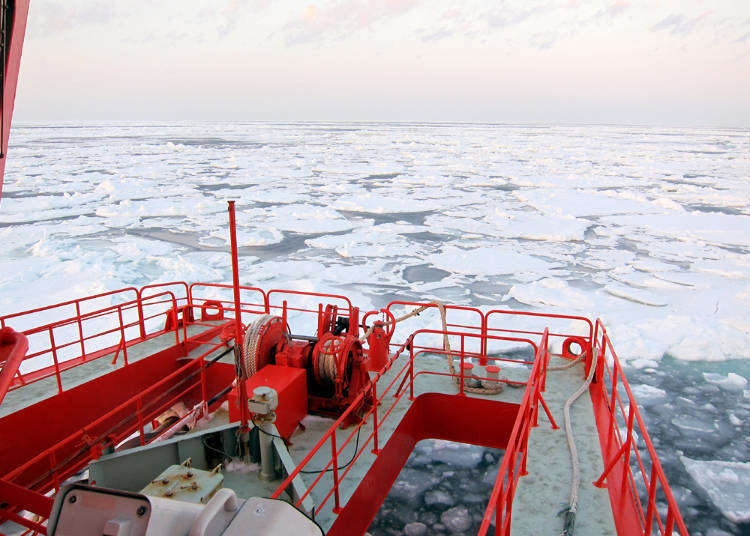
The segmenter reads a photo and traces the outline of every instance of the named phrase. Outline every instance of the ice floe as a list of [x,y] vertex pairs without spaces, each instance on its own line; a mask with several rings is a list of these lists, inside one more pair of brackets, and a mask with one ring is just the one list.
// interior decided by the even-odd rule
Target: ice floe
[[705,461],[692,459],[682,456],[680,459],[698,487],[704,490],[716,507],[730,520],[734,522],[745,522],[750,520],[750,504],[748,500],[750,493],[750,462]]

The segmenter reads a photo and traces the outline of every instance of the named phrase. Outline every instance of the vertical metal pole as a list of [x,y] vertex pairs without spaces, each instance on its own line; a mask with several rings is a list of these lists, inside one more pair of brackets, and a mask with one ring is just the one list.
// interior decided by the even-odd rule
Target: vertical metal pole
[[125,332],[123,322],[122,309],[121,305],[118,305],[118,315],[120,326],[121,338],[123,349],[124,362],[126,366],[128,365],[127,350],[127,346]]
[[656,483],[657,479],[655,465],[652,461],[652,466],[650,478],[647,511],[645,525],[644,530],[645,528],[644,536],[651,536],[652,530],[655,506],[655,501]]
[[82,328],[81,316],[80,307],[80,303],[76,300],[76,312],[77,320],[79,335],[81,351],[81,356],[83,357],[86,355],[84,343],[84,338]]
[[341,509],[340,504],[339,488],[338,467],[337,456],[336,437],[335,428],[331,435],[332,454],[333,468],[332,466],[334,481],[333,485],[334,487],[334,493],[335,505],[332,511],[336,514],[340,513]]
[[[465,395],[464,390],[464,336],[465,335],[461,334],[461,342],[460,365],[460,395]],[[453,359],[452,357],[451,355],[451,359]]]
[[374,447],[371,452],[377,455],[380,451],[378,447],[378,400],[377,396],[376,383],[380,376],[378,376],[372,380],[372,388],[373,410],[373,427],[374,443]]
[[[235,315],[235,347],[241,351],[243,331],[240,308],[240,297],[238,265],[238,253],[236,233],[235,208],[235,201],[228,201],[232,266]],[[249,418],[247,404],[247,393],[244,378],[240,377],[238,380],[241,423],[241,431],[247,432]]]
[[51,348],[53,359],[56,378],[57,383],[58,387],[58,393],[62,393],[63,389],[62,386],[59,366],[57,354],[56,349],[56,344],[54,338],[53,332],[53,328],[51,325],[49,328],[49,333]]
[[145,323],[142,298],[140,291],[136,291],[137,303],[138,317],[140,334],[141,340],[145,339],[146,337]]
[[204,357],[200,357],[200,377],[201,391],[202,405],[205,413],[208,413],[207,400],[208,402],[206,379],[205,370],[206,370]]
[[413,364],[414,360],[413,343],[413,338],[409,346],[410,353],[409,374],[409,387],[410,391],[409,400],[412,401],[414,400],[413,379]]

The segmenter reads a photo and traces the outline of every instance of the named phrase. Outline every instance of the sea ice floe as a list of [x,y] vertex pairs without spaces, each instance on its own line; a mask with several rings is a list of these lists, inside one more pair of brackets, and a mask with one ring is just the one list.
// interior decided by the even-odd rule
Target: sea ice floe
[[747,385],[747,379],[738,374],[730,372],[726,376],[721,374],[713,373],[703,373],[704,379],[708,382],[719,386],[722,388],[733,391],[743,391]]
[[660,403],[667,399],[667,393],[662,389],[648,385],[642,384],[640,385],[635,385],[631,386],[631,391],[632,391],[636,401],[641,405],[650,405]]
[[510,247],[490,247],[486,246],[469,249],[460,248],[453,246],[445,246],[437,253],[428,256],[425,258],[435,266],[453,273],[468,274],[482,276],[527,273],[545,273],[555,265],[529,255],[525,255]]
[[681,456],[680,459],[698,487],[704,490],[716,507],[730,520],[736,523],[750,521],[750,504],[747,499],[750,494],[750,462],[704,461]]
[[593,301],[584,292],[574,289],[565,280],[548,277],[530,283],[513,285],[504,299],[513,298],[522,303],[536,307],[566,307],[573,311],[589,311],[593,305]]
[[492,235],[507,238],[516,238],[539,241],[583,241],[585,232],[592,223],[569,216],[559,216],[531,214],[527,212],[515,212],[512,214],[490,215],[485,219],[496,227]]

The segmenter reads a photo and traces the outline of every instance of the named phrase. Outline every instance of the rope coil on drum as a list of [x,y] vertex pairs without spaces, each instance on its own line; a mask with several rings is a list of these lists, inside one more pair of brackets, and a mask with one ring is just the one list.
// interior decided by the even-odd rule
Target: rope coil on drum
[[337,336],[331,335],[321,342],[317,358],[317,368],[313,371],[316,377],[318,383],[334,384],[337,377],[337,357],[343,341]]
[[270,342],[275,343],[282,336],[288,337],[288,331],[281,325],[275,326],[283,322],[282,318],[267,314],[262,314],[252,323],[248,325],[243,338],[243,342],[241,347],[240,368],[245,378],[248,378],[255,374],[262,366],[259,367],[259,361],[261,350],[261,339],[268,331],[274,327],[281,328],[282,332],[278,334],[273,334],[277,337]]

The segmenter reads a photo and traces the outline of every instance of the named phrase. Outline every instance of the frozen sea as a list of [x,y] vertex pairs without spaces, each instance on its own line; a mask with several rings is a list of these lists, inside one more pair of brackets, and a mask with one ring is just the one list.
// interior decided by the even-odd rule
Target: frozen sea
[[105,290],[165,280],[230,282],[226,200],[237,200],[242,279],[245,284],[346,293],[363,309],[379,307],[393,299],[435,299],[487,308],[500,302],[507,308],[571,313],[603,318],[641,403],[651,432],[691,533],[709,536],[750,533],[750,320],[750,130],[615,126],[524,126],[479,124],[356,123],[186,123],[16,124],[12,131],[0,217],[0,315]]

